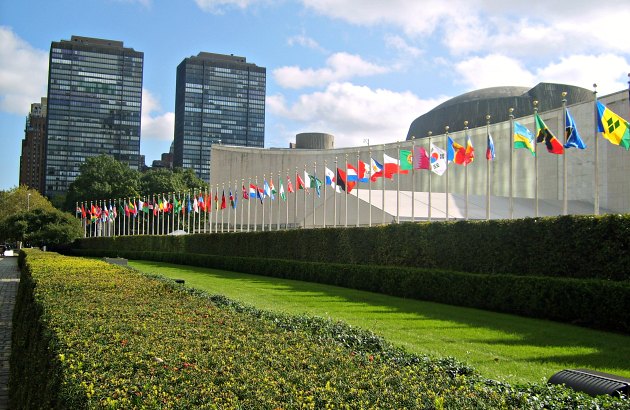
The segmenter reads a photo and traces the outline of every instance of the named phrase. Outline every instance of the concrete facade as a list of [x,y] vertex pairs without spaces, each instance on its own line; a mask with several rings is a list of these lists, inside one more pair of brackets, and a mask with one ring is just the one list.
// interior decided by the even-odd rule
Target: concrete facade
[[[396,175],[392,180],[380,179],[371,184],[360,183],[350,195],[337,194],[328,186],[319,198],[311,192],[305,196],[302,190],[297,195],[289,194],[287,202],[265,200],[265,221],[269,216],[271,203],[271,226],[275,229],[277,223],[301,226],[361,225],[392,222],[396,218],[403,220],[429,219],[429,200],[432,218],[445,218],[447,199],[449,218],[461,218],[465,216],[466,171],[468,182],[468,217],[485,219],[486,173],[489,167],[491,180],[491,218],[509,218],[508,210],[511,138],[509,121],[493,123],[487,128],[494,140],[496,159],[488,164],[485,158],[486,144],[486,126],[468,129],[476,153],[475,161],[467,167],[451,164],[446,175],[438,176],[426,170],[409,171],[409,175]],[[279,190],[279,178],[283,180],[285,192],[287,174],[295,187],[296,172],[303,176],[304,170],[324,181],[325,166],[334,171],[336,166],[345,170],[345,159],[354,164],[360,159],[369,164],[371,158],[381,162],[384,153],[398,159],[398,150],[420,145],[429,151],[430,141],[443,149],[446,144],[446,134],[425,138],[367,147],[356,147],[328,150],[262,149],[213,145],[212,188],[230,187],[241,195],[241,186],[251,183],[263,186],[263,178],[270,181],[272,175],[275,188]],[[564,156],[547,153],[544,144],[538,144],[538,180],[539,216],[560,214],[562,210],[563,190],[563,158],[567,159],[568,214],[594,213],[595,137],[595,115],[593,100],[567,106],[575,120],[579,133],[587,146],[585,150],[567,149]],[[630,152],[605,140],[597,132],[599,181],[599,203],[601,212],[621,213],[630,212],[630,183],[626,180],[630,172]],[[513,150],[513,192],[515,217],[535,216],[536,160],[526,149]],[[630,110],[627,89],[598,99],[622,118],[628,118]],[[562,108],[539,112],[549,128],[560,141],[564,141],[564,121]],[[515,119],[534,133],[535,129],[533,114]],[[465,146],[465,131],[449,134],[453,140]],[[241,210],[237,209],[236,216],[237,224],[241,224]],[[257,205],[258,225],[262,214],[261,206]],[[248,210],[244,210],[242,223],[246,223]],[[448,195],[444,195],[448,179]],[[251,213],[255,201],[250,201]],[[345,220],[347,198],[348,216]],[[254,219],[250,213],[250,225]]]

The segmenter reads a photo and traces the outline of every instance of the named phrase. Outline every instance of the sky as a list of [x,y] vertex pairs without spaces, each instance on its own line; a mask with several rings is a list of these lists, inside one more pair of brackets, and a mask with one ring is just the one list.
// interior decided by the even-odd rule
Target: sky
[[372,145],[405,140],[411,121],[448,99],[476,89],[497,86],[534,86],[540,82],[556,82],[589,88],[596,82],[599,96],[627,88],[630,69],[630,1],[612,0],[602,3],[585,0],[530,1],[526,0],[286,0],[0,0],[0,191],[18,186],[20,156],[26,118],[31,104],[46,96],[50,42],[70,39],[72,35],[123,41],[125,46],[144,52],[144,65],[141,149],[148,165],[168,150],[173,139],[176,67],[185,58],[204,52],[238,55],[267,70],[265,146],[287,148],[299,132],[323,132],[335,135],[335,147]]

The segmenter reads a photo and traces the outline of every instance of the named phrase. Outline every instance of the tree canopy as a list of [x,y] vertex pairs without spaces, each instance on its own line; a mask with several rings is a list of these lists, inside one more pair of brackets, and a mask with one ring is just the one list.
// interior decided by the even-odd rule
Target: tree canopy
[[9,216],[23,211],[39,209],[48,210],[53,210],[54,207],[48,199],[43,196],[36,190],[24,185],[10,189],[7,191],[0,191],[0,222]]
[[35,246],[67,244],[83,236],[83,229],[80,220],[67,213],[54,209],[43,209],[40,208],[28,211],[21,211],[13,214],[7,217],[0,222],[0,232],[2,232],[3,239],[9,241],[18,241]]
[[184,169],[178,168],[173,171],[166,169],[151,169],[141,175],[140,180],[140,195],[147,195],[170,192],[177,192],[195,188],[199,188],[206,185],[201,179],[197,177],[191,169]]
[[70,184],[69,190],[66,198],[65,207],[68,210],[74,210],[77,202],[88,200],[100,200],[112,198],[127,197],[137,197],[139,194],[139,185],[140,173],[130,168],[125,164],[108,155],[101,155],[87,159],[85,163],[80,166],[80,174],[75,181]]

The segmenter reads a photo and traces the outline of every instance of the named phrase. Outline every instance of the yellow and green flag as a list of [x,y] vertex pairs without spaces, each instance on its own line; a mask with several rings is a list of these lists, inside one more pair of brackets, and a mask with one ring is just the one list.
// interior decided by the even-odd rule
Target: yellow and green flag
[[515,121],[514,124],[514,149],[524,148],[528,149],[531,153],[531,154],[535,156],[534,137],[530,130],[521,124]]
[[623,146],[626,150],[630,150],[630,124],[625,120],[613,112],[600,102],[597,100],[598,131],[602,133],[603,137],[613,144]]

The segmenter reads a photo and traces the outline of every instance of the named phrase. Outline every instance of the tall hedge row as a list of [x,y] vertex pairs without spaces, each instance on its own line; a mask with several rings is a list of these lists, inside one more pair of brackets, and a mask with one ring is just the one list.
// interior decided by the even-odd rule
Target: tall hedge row
[[[116,252],[117,256],[133,259],[150,260],[197,266],[298,280],[316,282],[403,297],[482,309],[552,320],[606,330],[630,333],[630,317],[622,312],[630,312],[630,283],[603,280],[468,273],[433,269],[387,266],[367,266],[363,265],[296,261],[264,258],[251,258],[196,254],[176,252],[136,251],[121,250]],[[113,256],[114,252],[105,250],[76,250],[75,254],[89,256]]]
[[354,409],[506,409],[627,408],[626,399],[607,397],[593,398],[560,386],[539,385],[513,386],[484,379],[470,368],[451,359],[436,359],[404,353],[367,332],[321,319],[268,313],[238,305],[221,297],[188,290],[169,281],[152,279],[131,270],[93,260],[63,257],[57,254],[30,250],[22,254],[22,274],[14,324],[14,345],[12,349],[10,389],[11,407],[15,409],[313,409],[335,408]]
[[434,268],[476,273],[545,276],[579,278],[595,278],[619,281],[630,281],[630,214],[624,215],[586,216],[566,216],[546,218],[529,218],[514,220],[470,221],[396,224],[366,228],[337,228],[260,232],[188,235],[182,236],[140,236],[109,238],[89,238],[78,241],[73,246],[83,249],[93,249],[180,252],[216,255],[356,264]]

